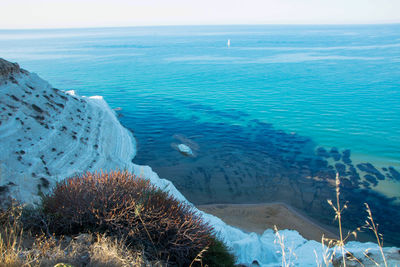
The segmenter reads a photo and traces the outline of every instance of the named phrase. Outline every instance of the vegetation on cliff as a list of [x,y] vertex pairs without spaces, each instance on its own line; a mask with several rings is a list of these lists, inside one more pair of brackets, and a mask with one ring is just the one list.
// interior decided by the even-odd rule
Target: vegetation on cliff
[[[0,262],[4,262],[6,266],[24,264],[35,266],[46,266],[60,262],[78,265],[108,266],[144,266],[148,265],[189,266],[198,266],[207,264],[211,266],[234,266],[234,258],[223,243],[215,238],[212,227],[202,221],[201,217],[193,211],[191,206],[181,203],[168,194],[153,186],[146,180],[137,177],[127,172],[103,172],[99,173],[89,173],[67,179],[57,184],[51,194],[44,196],[40,207],[33,209],[24,209],[20,206],[11,205],[8,209],[3,210],[1,220],[2,228],[0,242]],[[108,255],[101,256],[102,252]]]

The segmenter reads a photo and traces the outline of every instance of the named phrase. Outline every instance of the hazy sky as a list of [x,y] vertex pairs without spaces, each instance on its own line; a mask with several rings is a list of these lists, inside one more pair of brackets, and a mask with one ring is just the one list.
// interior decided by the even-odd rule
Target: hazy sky
[[311,23],[315,24],[370,23],[400,23],[400,0],[195,0],[75,0],[0,0],[0,29],[15,28],[45,28],[123,26],[148,25],[229,24],[282,24]]

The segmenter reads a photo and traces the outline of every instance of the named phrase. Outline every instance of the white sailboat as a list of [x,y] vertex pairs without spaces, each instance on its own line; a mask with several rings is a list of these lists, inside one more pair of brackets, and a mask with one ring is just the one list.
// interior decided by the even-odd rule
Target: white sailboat
[[230,46],[230,39],[228,39],[227,44],[228,49]]

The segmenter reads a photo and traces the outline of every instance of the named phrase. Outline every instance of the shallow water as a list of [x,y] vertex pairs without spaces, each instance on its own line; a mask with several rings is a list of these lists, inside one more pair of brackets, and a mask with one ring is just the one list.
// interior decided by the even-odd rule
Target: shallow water
[[[8,60],[19,62],[24,68],[37,73],[56,87],[62,89],[76,89],[80,95],[103,95],[112,108],[120,107],[121,123],[133,130],[138,142],[138,154],[134,161],[152,166],[161,176],[172,181],[187,198],[195,203],[248,203],[274,201],[283,201],[326,223],[331,223],[333,214],[326,203],[326,198],[333,198],[333,181],[336,170],[342,175],[343,197],[350,201],[348,226],[354,226],[365,219],[354,219],[364,201],[368,201],[373,207],[391,242],[400,243],[398,229],[400,218],[399,206],[400,198],[400,31],[400,25],[362,26],[221,26],[199,27],[154,27],[95,29],[0,31],[0,56]],[[180,143],[185,143],[194,149],[195,157],[186,157],[173,148]],[[231,48],[226,47],[227,39],[231,39]]]

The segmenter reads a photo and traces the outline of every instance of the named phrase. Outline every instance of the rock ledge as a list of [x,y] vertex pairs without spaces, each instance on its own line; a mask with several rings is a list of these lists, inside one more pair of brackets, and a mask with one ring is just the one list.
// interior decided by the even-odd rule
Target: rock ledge
[[18,64],[16,63],[12,63],[1,58],[0,59],[0,78],[4,78],[3,79],[7,78],[10,74],[19,73],[20,73],[21,70]]

